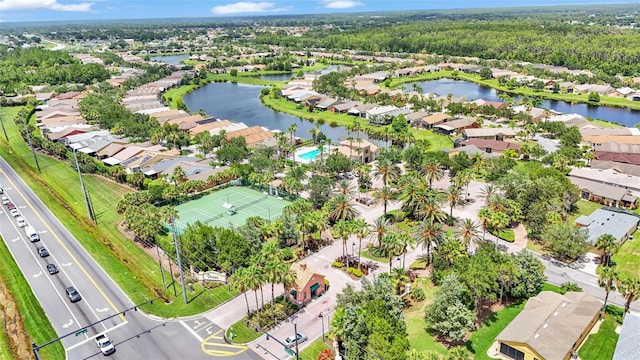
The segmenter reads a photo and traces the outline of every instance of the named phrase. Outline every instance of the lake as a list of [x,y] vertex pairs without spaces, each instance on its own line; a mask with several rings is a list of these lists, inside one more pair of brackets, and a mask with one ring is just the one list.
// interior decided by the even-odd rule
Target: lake
[[181,61],[189,58],[189,55],[183,55],[177,55],[155,56],[150,56],[150,60],[152,61],[156,61],[165,63],[169,65],[178,65]]
[[[586,117],[603,120],[620,124],[629,127],[633,127],[640,122],[640,111],[604,106],[593,106],[585,104],[572,104],[568,102],[552,100],[542,100],[541,108],[547,108],[562,113],[576,113]],[[474,83],[461,80],[445,79],[416,82],[414,83],[421,87],[425,93],[434,93],[445,96],[451,94],[456,97],[460,97],[464,96],[467,100],[481,99],[493,101],[501,101],[498,97],[498,93],[495,89],[478,85]],[[413,91],[412,87],[412,83],[404,84],[405,91]]]
[[[278,112],[263,105],[259,97],[263,87],[226,82],[211,83],[201,87],[183,97],[183,101],[190,111],[195,112],[201,109],[210,115],[220,119],[226,119],[244,123],[248,126],[261,126],[271,130],[279,130],[286,132],[288,127],[295,123],[298,127],[295,135],[302,138],[311,139],[310,130],[316,127],[314,123],[294,116]],[[334,144],[344,140],[348,137],[345,127],[331,127],[326,124],[318,127]],[[360,134],[360,138],[369,139],[365,134]],[[381,146],[381,141],[369,140]]]

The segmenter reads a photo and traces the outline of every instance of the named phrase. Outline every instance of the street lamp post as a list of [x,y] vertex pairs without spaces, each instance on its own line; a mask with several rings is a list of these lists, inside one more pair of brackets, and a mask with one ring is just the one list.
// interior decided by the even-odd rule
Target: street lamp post
[[354,248],[355,246],[355,242],[352,242],[352,256],[355,257],[355,252]]

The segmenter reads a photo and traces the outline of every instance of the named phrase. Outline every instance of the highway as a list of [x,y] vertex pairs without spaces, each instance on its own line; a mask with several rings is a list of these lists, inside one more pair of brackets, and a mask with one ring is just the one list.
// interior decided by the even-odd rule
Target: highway
[[[223,343],[219,328],[212,326],[207,327],[195,317],[189,321],[153,319],[140,311],[129,310],[124,316],[117,314],[135,305],[86,251],[4,160],[0,158],[0,185],[4,190],[4,194],[15,205],[27,222],[37,230],[41,240],[32,244],[28,239],[23,228],[19,228],[15,218],[9,212],[6,205],[0,205],[0,232],[13,256],[58,335],[73,334],[61,340],[66,352],[67,359],[87,359],[102,356],[93,339],[98,334],[106,332],[116,346],[116,353],[109,357],[116,359],[210,359],[214,356],[238,359],[260,359],[253,352],[245,347],[235,347]],[[64,289],[70,286],[75,287],[83,298],[72,304]],[[50,263],[55,264],[60,272],[51,276],[45,266]],[[46,257],[39,257],[37,246],[44,246],[50,255]],[[75,334],[77,330],[93,323],[97,323],[87,329],[86,333]],[[116,315],[107,321],[98,322],[111,315]],[[203,345],[207,339],[207,346]]]

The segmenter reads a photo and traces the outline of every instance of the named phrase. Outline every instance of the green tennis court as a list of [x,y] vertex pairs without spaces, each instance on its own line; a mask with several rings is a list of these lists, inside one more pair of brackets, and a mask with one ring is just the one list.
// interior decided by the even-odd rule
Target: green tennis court
[[210,226],[219,227],[239,226],[245,223],[247,218],[257,216],[270,220],[277,218],[282,212],[283,208],[290,203],[279,198],[244,187],[229,187],[177,206],[176,207],[179,216],[176,220],[176,229],[180,234],[188,225],[199,221]]

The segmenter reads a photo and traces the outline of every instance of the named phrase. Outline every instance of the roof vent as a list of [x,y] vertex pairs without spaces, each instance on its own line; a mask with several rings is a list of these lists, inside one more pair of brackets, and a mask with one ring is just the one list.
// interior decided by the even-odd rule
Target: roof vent
[[548,325],[546,322],[543,326],[544,329],[545,327],[545,330],[548,326]]
[[534,336],[534,339],[538,339],[540,335],[536,333]]
[[[557,310],[556,312],[554,312],[553,316],[557,316],[558,314]],[[546,325],[546,324],[545,323],[545,325]]]
[[565,302],[563,302],[561,306],[564,308],[565,306],[566,308],[567,303]]

